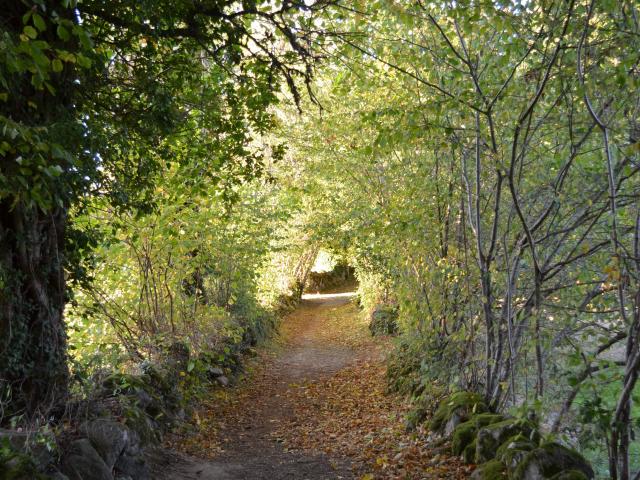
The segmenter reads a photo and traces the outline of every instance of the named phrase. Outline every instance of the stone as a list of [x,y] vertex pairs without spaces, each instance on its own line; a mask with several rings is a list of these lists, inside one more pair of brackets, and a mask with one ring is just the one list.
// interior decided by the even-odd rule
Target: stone
[[516,435],[503,443],[498,449],[495,458],[501,461],[506,465],[508,473],[512,476],[517,467],[528,454],[528,453],[536,448],[536,444],[521,435]]
[[470,419],[472,415],[480,413],[486,413],[488,409],[482,397],[476,393],[462,391],[452,394],[441,402],[432,419],[430,425],[430,429],[434,432],[443,433],[449,421],[455,415],[460,424]]
[[54,472],[54,473],[49,475],[50,480],[70,480],[69,477],[59,472]]
[[134,393],[132,395],[137,406],[144,410],[148,408],[153,402],[153,398],[147,391],[142,388],[136,388]]
[[229,380],[226,376],[219,376],[221,377],[217,377],[216,380],[219,385],[223,387],[225,387],[229,386],[230,381]]
[[492,460],[478,466],[470,476],[470,480],[507,480],[506,468],[502,463],[496,460]]
[[588,480],[588,477],[582,472],[575,470],[568,470],[559,473],[553,476],[550,480]]
[[539,437],[534,425],[530,422],[526,420],[516,419],[511,418],[482,428],[478,431],[477,438],[476,457],[475,459],[477,463],[487,462],[495,457],[498,449],[505,441],[517,435],[522,435],[524,438]]
[[144,457],[140,451],[139,453],[135,454],[124,453],[124,454],[120,456],[115,465],[116,478],[125,478],[129,477],[133,480],[151,480],[151,475],[149,467]]
[[84,438],[72,442],[62,461],[62,473],[66,475],[70,480],[114,480],[111,472],[99,454],[93,447],[88,439]]
[[[577,452],[558,443],[554,442],[549,442],[529,452],[523,460],[518,465],[513,476],[514,480],[534,480],[538,479],[551,478],[562,473],[568,476],[570,471],[578,472],[584,475],[588,479],[594,479],[594,472],[591,466],[584,457]],[[572,474],[574,478],[576,474]]]
[[[26,454],[18,452],[10,447],[0,453],[0,478],[4,480],[45,480],[48,478],[40,473],[32,457]],[[7,446],[4,442],[1,446]]]
[[219,367],[210,367],[209,366],[208,371],[209,376],[214,378],[224,376],[224,371]]
[[124,425],[111,419],[95,419],[81,426],[80,430],[89,440],[91,444],[101,457],[110,471],[115,464],[119,456],[133,443],[139,443],[136,434],[130,430]]
[[56,440],[53,437],[40,439],[46,441],[36,441],[38,436],[37,432],[23,431],[17,431],[5,429],[0,429],[0,444],[7,442],[11,448],[17,452],[27,455],[32,458],[35,463],[42,469],[45,468],[54,461],[54,454],[47,448],[47,444],[54,445]]
[[496,453],[496,459],[499,460],[507,466],[507,471],[512,474],[525,457],[529,454],[530,451],[535,449],[536,445],[530,440],[521,435],[517,435],[512,437],[498,447],[498,451]]
[[462,454],[463,461],[466,463],[474,463],[475,459],[476,444],[476,440],[474,439],[471,443],[466,446]]
[[[452,439],[452,453],[455,455],[463,455],[468,445],[475,441],[478,430],[483,427],[506,420],[503,416],[498,414],[484,413],[471,416],[471,419],[456,426],[451,435]],[[445,433],[446,435],[447,428],[445,428]]]
[[162,436],[163,430],[161,425],[153,418],[142,411],[138,411],[135,415],[129,415],[126,421],[127,427],[136,433],[142,444],[146,445],[149,444],[156,444],[162,441]]
[[463,423],[466,423],[461,415],[460,416],[456,411],[447,422],[444,429],[444,434],[446,437],[450,437],[458,426]]

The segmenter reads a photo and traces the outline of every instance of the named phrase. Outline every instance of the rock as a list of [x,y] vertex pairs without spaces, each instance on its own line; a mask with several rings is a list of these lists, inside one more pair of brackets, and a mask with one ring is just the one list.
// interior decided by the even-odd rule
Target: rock
[[554,442],[549,442],[529,452],[523,460],[518,464],[513,477],[516,480],[532,480],[550,478],[560,474],[566,475],[566,478],[575,478],[575,473],[571,474],[570,471],[578,472],[584,475],[588,479],[594,479],[594,472],[592,468],[585,458],[577,452],[562,445]]
[[[475,441],[478,430],[483,427],[503,421],[505,418],[501,415],[488,413],[484,413],[472,416],[470,420],[459,424],[452,432],[452,453],[455,455],[462,455],[468,445]],[[445,428],[445,435],[447,431],[447,428]],[[470,461],[474,461],[472,457]]]
[[132,396],[137,406],[144,410],[148,408],[153,402],[153,398],[147,391],[142,388],[136,388]]
[[105,463],[102,458],[93,447],[88,439],[84,438],[75,441],[71,443],[67,452],[63,458],[62,465],[62,473],[68,476],[69,480],[114,480],[110,470]]
[[559,473],[553,476],[550,480],[588,480],[588,477],[582,472],[575,470],[568,470]]
[[228,378],[227,377],[223,375],[216,378],[216,382],[221,386],[223,387],[227,387],[228,386],[230,382]]
[[10,447],[17,452],[24,454],[32,458],[35,463],[42,469],[45,468],[54,461],[54,454],[47,448],[47,444],[55,447],[55,439],[52,437],[39,437],[38,433],[25,431],[18,432],[13,430],[0,429],[0,444],[7,442]]
[[530,422],[526,420],[514,419],[509,419],[489,425],[480,429],[477,434],[476,461],[478,463],[487,462],[495,457],[499,446],[509,439],[517,435],[521,435],[526,438],[539,437],[534,425]]
[[466,423],[461,415],[460,416],[456,411],[447,422],[444,428],[444,435],[449,438],[453,433],[456,428],[462,423]]
[[210,377],[214,378],[224,376],[224,371],[219,367],[209,367],[208,369],[208,373]]
[[470,476],[470,480],[507,480],[506,469],[504,465],[500,462],[496,460],[492,460],[478,466]]
[[116,478],[125,478],[129,477],[133,480],[151,480],[151,475],[149,467],[140,451],[136,454],[125,453],[121,456],[120,456],[115,465]]
[[133,443],[139,443],[137,435],[122,424],[111,419],[96,419],[82,425],[80,430],[89,440],[91,444],[101,457],[109,469],[111,470],[122,453]]
[[54,473],[49,475],[50,480],[70,480],[69,477],[59,472],[54,472]]
[[0,447],[6,447],[0,453],[0,478],[4,480],[46,480],[46,477],[40,473],[32,457],[16,451],[12,447],[6,448],[7,443],[2,443]]
[[459,424],[470,419],[472,415],[480,413],[486,413],[488,409],[482,397],[477,394],[463,391],[454,393],[441,402],[432,419],[430,426],[431,431],[442,433],[447,426],[447,424],[455,415]]
[[498,449],[495,458],[503,462],[506,466],[509,474],[512,475],[520,462],[527,456],[529,452],[536,448],[536,444],[521,435],[516,435],[503,443]]
[[142,444],[146,445],[149,444],[156,444],[162,441],[162,429],[160,424],[153,418],[148,415],[143,410],[139,410],[133,414],[127,416],[126,426],[136,433]]
[[474,463],[475,461],[476,443],[475,437],[474,439],[471,443],[466,446],[462,454],[463,460],[466,463]]

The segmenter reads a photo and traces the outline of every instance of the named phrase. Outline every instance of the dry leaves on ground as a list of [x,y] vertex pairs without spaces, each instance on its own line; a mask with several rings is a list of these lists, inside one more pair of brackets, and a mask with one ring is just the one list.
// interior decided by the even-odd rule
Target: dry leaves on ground
[[385,370],[383,362],[373,359],[364,359],[325,380],[309,383],[290,392],[292,403],[295,407],[295,418],[274,433],[288,448],[323,452],[332,457],[347,456],[352,460],[355,474],[361,479],[416,479],[429,478],[456,479],[469,477],[469,469],[458,460],[447,455],[437,449],[426,447],[425,432],[420,431],[409,433],[405,431],[404,420],[407,405],[399,397],[385,394]]
[[[365,321],[352,303],[322,308],[300,308],[284,321],[279,348],[262,350],[252,363],[251,372],[240,387],[216,392],[198,409],[198,431],[172,439],[174,446],[187,453],[204,458],[217,456],[238,441],[245,442],[260,438],[279,443],[285,451],[322,452],[337,463],[346,459],[352,464],[354,477],[362,480],[387,479],[460,479],[469,477],[470,469],[458,459],[448,455],[448,448],[428,447],[426,431],[406,432],[404,419],[409,406],[401,397],[387,393],[384,354],[391,349],[391,340],[383,338],[370,338]],[[353,352],[353,362],[333,374],[317,375],[294,381],[286,380],[289,372],[283,371],[275,359],[293,345],[300,345],[311,341],[316,349],[320,345],[349,347]]]

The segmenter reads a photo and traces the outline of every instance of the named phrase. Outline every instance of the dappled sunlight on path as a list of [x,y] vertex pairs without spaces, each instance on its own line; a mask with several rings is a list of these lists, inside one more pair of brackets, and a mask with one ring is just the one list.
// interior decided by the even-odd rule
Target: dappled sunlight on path
[[390,347],[390,339],[373,338],[368,334],[367,321],[355,306],[355,293],[339,291],[335,293],[305,294],[298,308],[283,320],[280,337],[268,348],[261,349],[249,366],[250,372],[237,388],[216,391],[198,412],[199,425],[196,433],[173,439],[172,444],[187,454],[162,469],[158,478],[211,479],[318,479],[378,479],[463,478],[466,472],[457,461],[422,447],[422,437],[404,432],[405,401],[386,394],[384,356]]

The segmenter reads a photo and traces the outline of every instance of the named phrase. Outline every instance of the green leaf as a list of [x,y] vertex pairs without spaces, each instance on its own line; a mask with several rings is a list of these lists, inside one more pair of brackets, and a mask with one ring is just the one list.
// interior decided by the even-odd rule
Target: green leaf
[[38,30],[42,32],[46,30],[46,24],[44,20],[39,14],[35,13],[34,13],[32,19],[33,17],[33,23]]
[[36,29],[31,26],[25,26],[23,30],[24,36],[25,34],[28,38],[33,39],[37,38],[38,33],[37,33]]
[[78,54],[76,57],[78,65],[79,65],[84,68],[90,68],[92,64],[92,60],[88,58],[81,54]]
[[56,31],[59,38],[64,41],[68,41],[70,37],[69,31],[62,25],[58,25]]
[[52,61],[52,70],[55,72],[61,72],[63,69],[63,64],[61,60],[57,58]]

